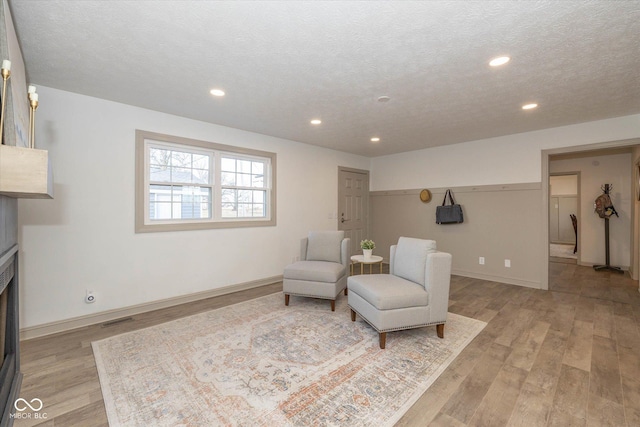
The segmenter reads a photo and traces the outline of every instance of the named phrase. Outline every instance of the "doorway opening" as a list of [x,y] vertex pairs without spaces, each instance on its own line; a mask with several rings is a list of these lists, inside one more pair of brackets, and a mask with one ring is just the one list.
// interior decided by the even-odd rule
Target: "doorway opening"
[[[598,234],[601,229],[598,216],[589,215],[594,206],[591,197],[595,197],[601,193],[597,191],[604,182],[614,183],[620,191],[616,196],[616,203],[627,203],[626,210],[627,214],[619,220],[616,253],[621,262],[614,260],[614,264],[621,265],[629,270],[628,275],[634,280],[638,280],[640,252],[640,238],[638,234],[640,227],[640,203],[630,203],[629,197],[633,193],[632,158],[637,159],[640,148],[640,139],[635,139],[612,141],[584,145],[542,150],[542,234],[543,238],[541,264],[541,289],[549,290],[553,266],[558,264],[549,262],[550,250],[550,179],[553,174],[568,171],[582,171],[580,182],[583,189],[578,191],[584,193],[581,204],[584,215],[577,214],[578,242],[578,266],[589,266],[600,264],[604,256],[604,245],[598,244],[605,237]],[[587,162],[585,167],[570,166],[564,169],[552,168],[551,161],[577,159]],[[621,163],[606,166],[596,157],[607,156],[614,156],[626,153],[627,159]],[[613,182],[609,174],[604,174],[598,171],[618,171],[618,178]],[[589,192],[591,188],[596,188],[596,195]]]
[[579,255],[578,248],[580,216],[579,214],[580,176],[579,172],[550,173],[549,183],[549,261],[570,264],[577,264]]

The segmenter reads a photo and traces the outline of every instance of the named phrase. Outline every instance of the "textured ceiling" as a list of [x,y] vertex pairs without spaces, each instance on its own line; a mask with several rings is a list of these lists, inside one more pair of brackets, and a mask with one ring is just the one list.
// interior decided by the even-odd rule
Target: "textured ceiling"
[[[218,124],[368,156],[375,156],[632,114],[640,113],[640,1],[504,1],[344,2],[339,1],[233,2],[193,1],[41,1],[9,0],[31,83],[97,97]],[[513,61],[498,69],[489,68],[488,60],[499,54],[511,55]],[[224,88],[227,96],[215,99],[207,92],[214,87]],[[536,110],[522,111],[520,105],[536,101],[540,106]],[[311,126],[308,120],[318,117],[324,122],[318,127]],[[382,94],[392,98],[387,103],[376,101]],[[369,143],[371,136],[380,136],[381,143]]]

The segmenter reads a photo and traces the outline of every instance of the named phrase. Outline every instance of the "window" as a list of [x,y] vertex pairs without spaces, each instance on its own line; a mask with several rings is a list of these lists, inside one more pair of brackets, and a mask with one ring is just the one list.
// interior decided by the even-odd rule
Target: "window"
[[276,154],[153,133],[137,130],[136,135],[136,232],[167,231],[213,228],[275,225],[275,168]]

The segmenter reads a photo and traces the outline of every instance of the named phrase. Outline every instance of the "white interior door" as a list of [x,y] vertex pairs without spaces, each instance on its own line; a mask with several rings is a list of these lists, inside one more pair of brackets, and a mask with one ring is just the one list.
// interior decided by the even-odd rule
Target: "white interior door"
[[351,255],[360,253],[360,241],[367,238],[368,224],[368,208],[369,176],[368,171],[360,171],[344,168],[339,168],[338,209],[338,230],[345,230],[345,236],[351,239]]

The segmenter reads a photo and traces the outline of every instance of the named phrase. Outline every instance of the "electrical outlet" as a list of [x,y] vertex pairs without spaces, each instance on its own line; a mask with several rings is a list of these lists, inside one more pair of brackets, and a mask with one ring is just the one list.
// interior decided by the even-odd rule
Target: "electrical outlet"
[[483,257],[479,257],[479,263],[480,265],[484,265],[485,263],[485,258]]
[[511,261],[509,259],[505,259],[504,263],[505,267],[510,268],[511,266]]
[[89,304],[92,303],[94,303],[96,298],[95,297],[94,293],[90,290],[86,290],[85,302]]

